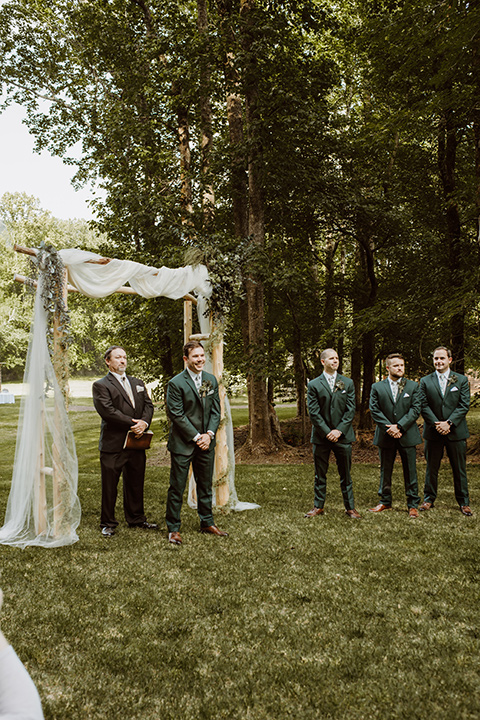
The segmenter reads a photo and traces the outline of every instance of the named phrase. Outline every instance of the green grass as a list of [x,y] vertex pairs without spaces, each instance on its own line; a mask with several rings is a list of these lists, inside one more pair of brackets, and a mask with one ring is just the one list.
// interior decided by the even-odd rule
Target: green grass
[[[80,465],[79,490],[83,511],[78,544],[54,550],[0,546],[4,603],[1,626],[38,685],[47,719],[233,720],[355,718],[449,720],[476,718],[480,715],[479,579],[478,518],[465,518],[456,510],[448,467],[442,468],[441,491],[435,510],[413,521],[407,519],[399,466],[394,479],[395,512],[371,515],[364,511],[377,502],[378,465],[354,466],[355,501],[364,518],[353,522],[344,517],[334,466],[330,473],[325,517],[307,520],[302,517],[313,501],[313,466],[238,466],[236,483],[239,499],[258,502],[262,509],[216,517],[219,525],[230,532],[228,540],[199,536],[196,514],[185,506],[182,529],[184,547],[169,546],[162,529],[169,468],[147,468],[146,503],[148,518],[162,523],[161,534],[129,529],[122,522],[115,538],[103,539],[98,530],[100,490],[97,447],[99,422],[96,414],[72,413]],[[3,519],[10,481],[14,447],[11,432],[19,405],[0,407],[0,515]],[[472,505],[476,511],[480,484],[480,468],[469,464]]]

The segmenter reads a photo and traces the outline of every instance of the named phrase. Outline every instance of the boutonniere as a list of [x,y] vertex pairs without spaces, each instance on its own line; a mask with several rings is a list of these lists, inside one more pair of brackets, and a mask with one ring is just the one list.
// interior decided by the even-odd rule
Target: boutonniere
[[343,381],[342,380],[338,380],[335,384],[333,393],[334,392],[340,391],[344,391],[345,389],[345,385]]
[[200,387],[198,391],[200,396],[200,397],[205,398],[208,393],[213,390],[213,385],[211,381],[209,380],[204,380]]
[[406,380],[403,376],[398,382],[398,396],[402,393],[405,388],[406,384]]
[[451,374],[448,379],[447,384],[447,388],[456,383],[458,379],[458,378],[455,374]]

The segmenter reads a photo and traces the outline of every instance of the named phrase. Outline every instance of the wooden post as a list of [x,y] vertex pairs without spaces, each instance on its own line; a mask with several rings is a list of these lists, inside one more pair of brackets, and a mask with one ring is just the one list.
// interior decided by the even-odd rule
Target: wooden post
[[184,345],[190,340],[192,333],[193,327],[192,304],[191,300],[184,300]]
[[[223,333],[218,342],[212,343],[212,363],[213,373],[217,379],[219,384],[219,391],[221,410],[221,423],[216,435],[215,462],[215,474],[216,502],[218,508],[224,506],[228,503],[229,497],[228,468],[228,450],[225,417],[225,403],[226,391],[223,382]],[[212,328],[212,336],[215,337],[214,328]]]
[[[53,477],[54,535],[58,537],[61,533],[60,527],[62,523],[64,514],[64,504],[62,500],[62,493],[65,489],[66,480],[60,452],[61,436],[63,432],[61,415],[58,409],[58,403],[55,403],[54,427],[52,451],[53,463]],[[57,381],[65,401],[66,408],[68,408],[68,357],[65,339],[65,330],[61,325],[60,313],[57,307],[54,317],[53,338],[53,365]],[[62,297],[65,309],[67,309],[67,298],[68,294],[67,275],[65,270],[62,285]]]

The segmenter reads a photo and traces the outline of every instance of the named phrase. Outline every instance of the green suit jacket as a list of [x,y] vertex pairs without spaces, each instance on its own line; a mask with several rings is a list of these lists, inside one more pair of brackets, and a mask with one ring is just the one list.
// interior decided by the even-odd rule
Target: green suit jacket
[[373,384],[371,389],[370,402],[370,411],[376,427],[373,443],[380,447],[395,447],[395,439],[388,435],[386,425],[397,424],[402,431],[402,437],[398,440],[403,447],[411,447],[421,443],[421,437],[416,421],[420,414],[421,407],[420,390],[418,383],[411,380],[406,380],[405,385],[394,402],[388,379]]
[[[445,438],[451,441],[463,440],[469,437],[466,415],[469,409],[470,397],[468,378],[458,373],[451,372],[448,379],[445,396],[442,396],[436,372],[422,378],[420,383],[421,395],[421,412],[424,419],[423,437],[427,440],[437,440]],[[452,423],[450,433],[441,437],[435,428],[435,422],[448,420]]]
[[333,394],[323,373],[308,384],[307,393],[308,410],[312,424],[311,442],[315,444],[321,444],[329,432],[336,429],[341,431],[342,435],[338,442],[343,443],[351,443],[356,440],[352,425],[355,413],[355,396],[354,385],[351,379],[337,373]]
[[[208,386],[201,398],[197,391],[194,383],[186,369],[170,380],[167,389],[166,403],[168,416],[171,421],[168,443],[167,447],[170,452],[182,455],[190,455],[196,446],[192,439],[199,433],[201,434],[209,431],[216,433],[220,422],[221,413],[217,379],[212,375],[202,370],[202,385]],[[215,446],[215,438],[213,438],[209,450]]]

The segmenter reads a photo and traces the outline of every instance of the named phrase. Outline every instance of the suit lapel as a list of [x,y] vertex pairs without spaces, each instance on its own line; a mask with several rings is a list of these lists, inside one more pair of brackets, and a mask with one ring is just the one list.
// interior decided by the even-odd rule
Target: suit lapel
[[[116,379],[110,372],[107,376],[108,380],[117,388],[119,389],[123,397],[129,405],[135,409],[130,399],[121,382]],[[133,386],[132,389],[133,392]]]
[[[392,405],[395,405],[395,400],[394,400],[392,392],[388,378],[387,377],[384,381],[386,388],[387,395],[390,400],[392,403]],[[397,395],[397,400],[398,398],[398,393]]]
[[134,399],[135,404],[134,407],[135,411],[139,406],[140,400],[139,394],[136,389],[136,383],[135,378],[128,376],[127,377],[128,381],[129,381],[132,392]]
[[440,386],[437,374],[435,372],[431,374],[431,376],[433,385],[437,391],[439,395],[441,402],[445,401],[444,400],[444,397],[441,392]]
[[328,382],[325,377],[324,373],[322,373],[320,377],[320,382],[322,382],[324,386],[327,390],[329,393],[331,397],[332,394],[332,390],[331,392],[330,386]]
[[196,398],[201,402],[201,399],[194,382],[190,376],[187,369],[185,369],[184,372],[184,377],[187,383],[194,393]]

